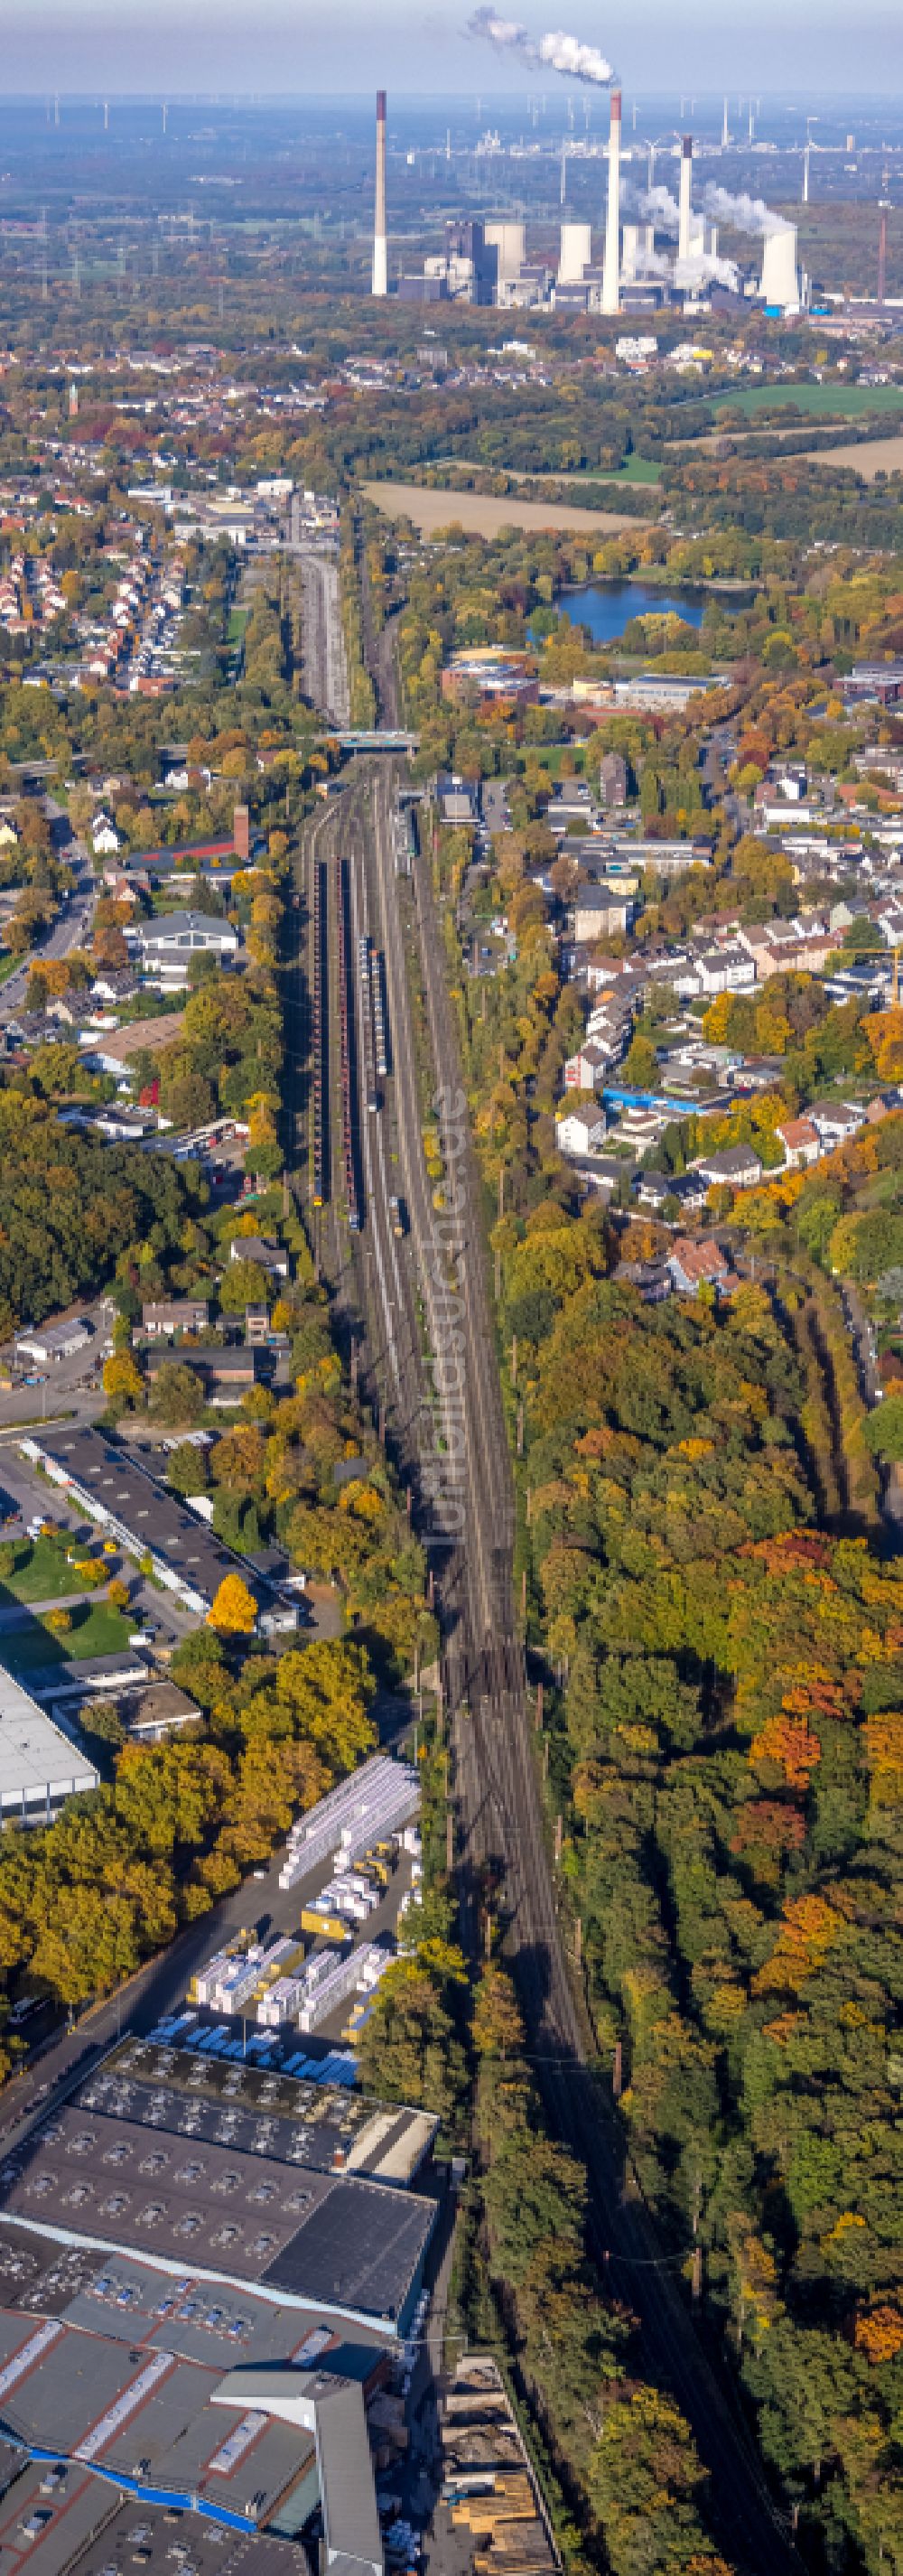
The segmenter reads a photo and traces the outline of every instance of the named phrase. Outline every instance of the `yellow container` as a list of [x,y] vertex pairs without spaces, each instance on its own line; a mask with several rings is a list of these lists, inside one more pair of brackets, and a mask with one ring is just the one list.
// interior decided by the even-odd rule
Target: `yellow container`
[[302,1932],[317,1935],[334,1942],[343,1942],[351,1937],[348,1925],[339,1917],[322,1914],[311,1909],[302,1909],[300,1924]]

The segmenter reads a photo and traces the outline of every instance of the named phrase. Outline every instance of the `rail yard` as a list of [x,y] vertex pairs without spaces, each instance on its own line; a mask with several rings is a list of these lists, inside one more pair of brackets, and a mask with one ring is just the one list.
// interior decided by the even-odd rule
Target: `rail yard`
[[[473,1956],[482,1953],[489,1906],[504,1931],[551,2124],[585,2161],[590,2181],[592,2239],[597,2259],[642,2321],[647,2366],[666,2377],[684,2408],[711,2473],[723,2538],[744,2568],[795,2563],[790,2534],[771,2499],[736,2402],[699,2337],[684,2285],[662,2258],[653,2222],[624,2165],[607,2072],[600,2066],[564,1946],[539,1786],[534,1709],[513,1593],[514,1508],[478,1192],[430,869],[420,857],[408,877],[398,866],[398,798],[406,773],[398,757],[356,759],[344,789],[306,828],[299,868],[304,928],[297,972],[301,1025],[311,989],[312,1067],[296,1062],[294,1076],[301,1184],[307,1193],[320,1273],[332,1285],[341,1332],[410,1495],[414,1524],[429,1548],[442,1630],[442,1699],[448,1731],[455,1859],[464,1934]],[[439,1223],[424,1154],[423,1131],[437,1103],[454,1124],[453,1180]],[[382,635],[377,665],[386,720],[394,718],[390,638]],[[395,1227],[399,1201],[410,1231]],[[441,1478],[434,1477],[437,1422]]]

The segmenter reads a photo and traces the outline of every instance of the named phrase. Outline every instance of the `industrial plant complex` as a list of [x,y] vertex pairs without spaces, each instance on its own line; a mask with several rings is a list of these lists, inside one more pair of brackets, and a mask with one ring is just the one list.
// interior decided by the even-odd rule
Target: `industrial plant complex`
[[[371,293],[380,298],[392,293],[408,303],[463,302],[506,309],[529,308],[612,316],[661,310],[744,309],[757,304],[771,314],[790,317],[806,309],[810,283],[798,266],[796,227],[761,201],[707,185],[701,208],[694,204],[692,135],[676,136],[670,149],[678,167],[678,196],[654,184],[657,147],[643,147],[644,185],[635,176],[638,146],[623,152],[621,89],[611,88],[606,200],[601,255],[590,222],[562,220],[557,261],[530,255],[525,221],[471,217],[446,221],[443,249],[425,259],[422,270],[389,277],[386,187],[386,92],[377,93],[375,210]],[[721,256],[718,223],[758,244],[756,256],[741,260]],[[627,186],[622,177],[622,162],[629,165]]]

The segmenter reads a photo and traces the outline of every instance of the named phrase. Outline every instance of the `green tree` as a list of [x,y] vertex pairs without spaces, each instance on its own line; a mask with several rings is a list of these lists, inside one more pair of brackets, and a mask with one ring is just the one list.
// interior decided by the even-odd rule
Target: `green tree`
[[200,1376],[188,1365],[172,1361],[163,1364],[154,1376],[148,1399],[148,1412],[156,1420],[168,1425],[191,1424],[199,1420],[205,1409],[204,1391]]
[[142,1401],[145,1393],[144,1379],[130,1351],[123,1351],[110,1356],[104,1363],[103,1372],[104,1391],[114,1404],[135,1404]]
[[242,1313],[247,1306],[269,1303],[269,1285],[267,1273],[254,1261],[237,1257],[225,1268],[219,1290],[219,1302],[223,1311],[229,1313]]

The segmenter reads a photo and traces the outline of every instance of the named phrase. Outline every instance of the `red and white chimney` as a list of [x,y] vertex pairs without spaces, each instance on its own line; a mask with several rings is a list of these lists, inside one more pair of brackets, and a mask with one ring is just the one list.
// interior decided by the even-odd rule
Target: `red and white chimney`
[[375,215],[372,272],[372,296],[385,297],[388,291],[386,217],[386,92],[379,89],[376,100],[376,152]]

